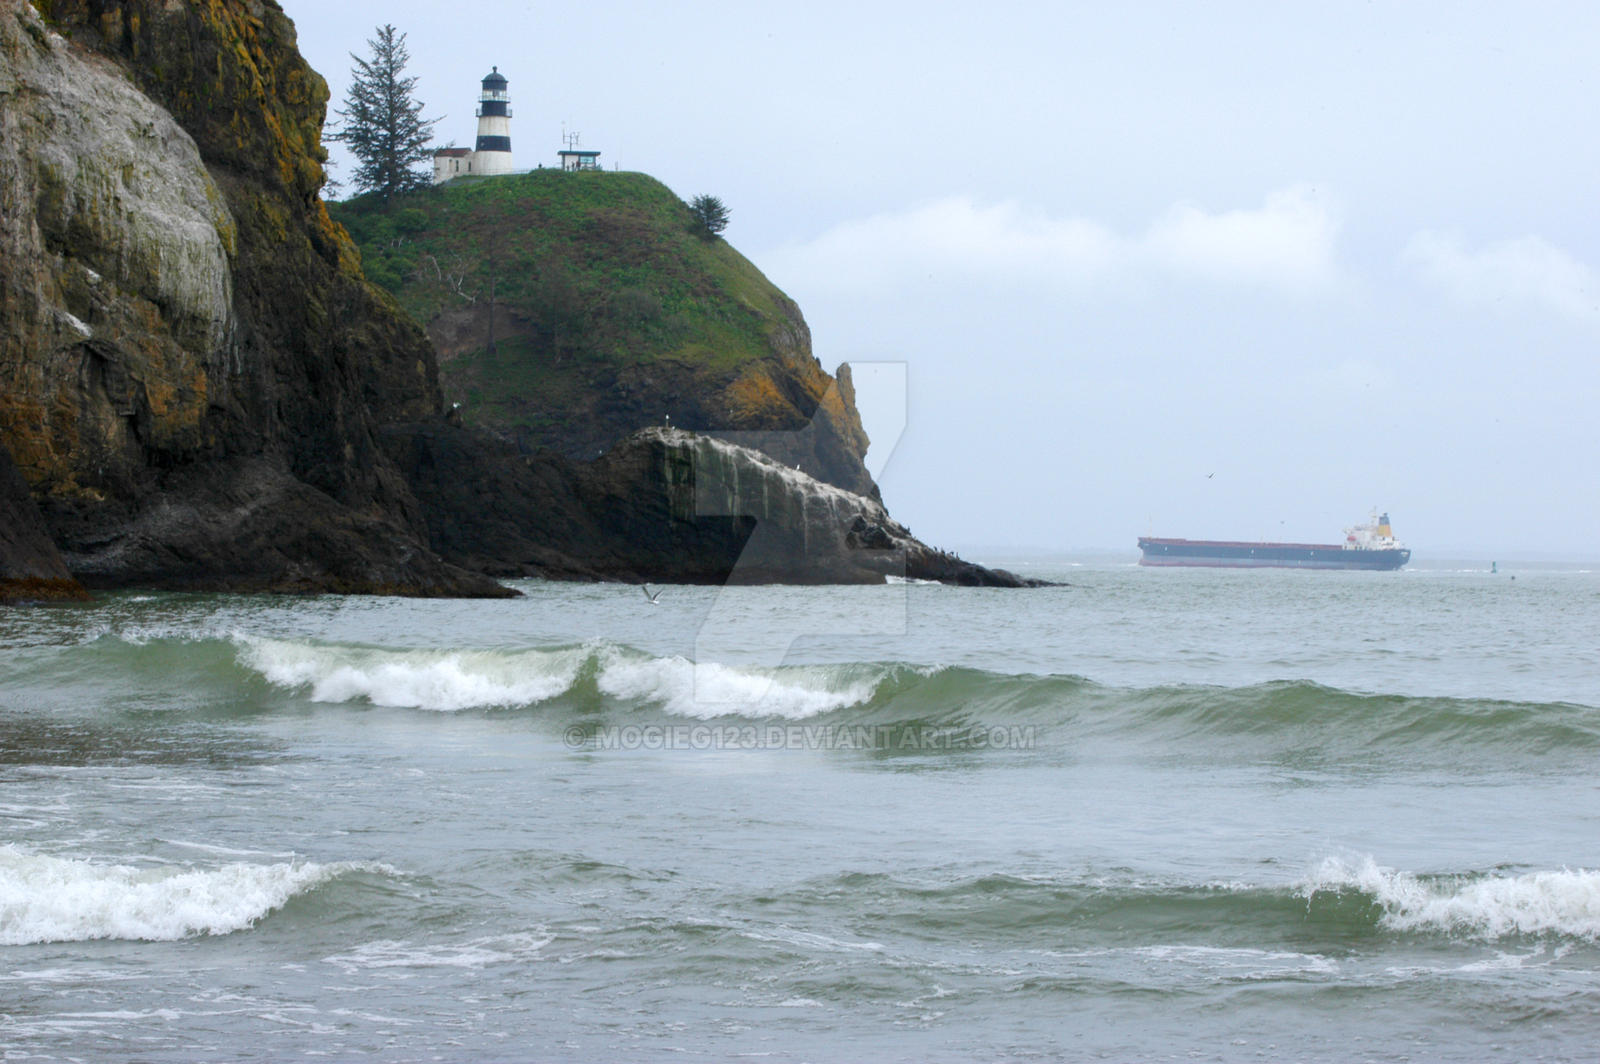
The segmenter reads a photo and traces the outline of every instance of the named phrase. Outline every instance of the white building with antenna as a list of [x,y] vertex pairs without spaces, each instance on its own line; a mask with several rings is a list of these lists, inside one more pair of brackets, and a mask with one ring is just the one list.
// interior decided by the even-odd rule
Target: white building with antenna
[[435,150],[433,160],[433,183],[438,184],[463,175],[492,176],[514,172],[509,127],[511,115],[506,77],[499,74],[497,66],[482,80],[477,112],[478,125],[475,149],[443,148]]
[[566,147],[558,152],[562,171],[601,170],[598,158],[601,153],[597,150],[584,149],[580,147],[581,135],[575,131],[562,133]]

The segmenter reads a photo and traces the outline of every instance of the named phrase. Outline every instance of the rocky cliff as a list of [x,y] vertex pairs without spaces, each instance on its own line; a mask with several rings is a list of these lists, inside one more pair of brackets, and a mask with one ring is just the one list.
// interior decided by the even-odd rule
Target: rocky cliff
[[572,463],[551,452],[526,457],[506,443],[494,444],[471,430],[437,423],[392,426],[384,432],[391,453],[408,476],[423,507],[433,548],[457,564],[506,576],[698,583],[881,583],[891,576],[979,586],[1020,587],[1035,583],[1001,570],[990,570],[926,546],[888,516],[880,502],[814,478],[763,453],[716,438],[675,429],[653,428],[634,433],[591,463]]
[[257,0],[57,0],[39,5],[0,0],[0,431],[70,567],[89,583],[421,593],[499,593],[493,582],[444,564],[421,543],[425,529],[415,499],[376,441],[376,428],[386,419],[429,417],[440,408],[435,363],[426,337],[361,277],[357,252],[319,200],[325,85],[296,52],[293,26],[274,3]]
[[[1022,582],[927,548],[887,517],[861,461],[866,447],[846,373],[832,379],[814,359],[800,312],[727,244],[693,235],[677,197],[641,175],[527,175],[427,193],[444,206],[473,203],[472,224],[500,225],[502,207],[546,214],[512,241],[475,290],[461,264],[469,246],[428,250],[434,287],[396,288],[433,327],[464,409],[446,414],[433,344],[391,297],[365,281],[358,250],[319,199],[326,86],[296,53],[292,25],[272,0],[0,0],[0,530],[0,591],[74,593],[66,567],[90,586],[471,595],[509,594],[486,574],[702,582],[878,582],[891,575],[1012,586]],[[404,206],[371,225],[400,226],[392,247],[418,246],[428,213]],[[676,428],[629,432],[669,418],[678,426],[735,429],[764,453]],[[370,255],[376,275],[398,276],[393,256]]]

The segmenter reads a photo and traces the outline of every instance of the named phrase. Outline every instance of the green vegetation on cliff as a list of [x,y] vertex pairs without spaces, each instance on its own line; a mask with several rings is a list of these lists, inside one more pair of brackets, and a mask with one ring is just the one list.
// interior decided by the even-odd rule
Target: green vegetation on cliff
[[786,297],[725,241],[704,242],[687,205],[656,179],[637,173],[573,173],[550,169],[491,179],[464,178],[404,196],[388,212],[374,195],[330,206],[361,247],[366,276],[394,294],[404,308],[423,324],[463,307],[486,307],[492,297],[505,313],[527,317],[551,354],[558,357],[626,361],[674,356],[730,366],[769,354],[768,328],[793,313]]
[[491,178],[464,178],[395,198],[387,208],[372,195],[329,207],[360,246],[364,272],[427,329],[439,353],[441,383],[447,400],[460,403],[466,423],[494,430],[526,447],[547,446],[577,458],[591,458],[627,433],[664,420],[685,428],[766,431],[801,431],[823,405],[832,443],[818,473],[857,490],[872,490],[859,461],[867,445],[852,403],[811,355],[809,334],[796,306],[725,240],[708,240],[687,205],[662,183],[643,174],[548,170]]

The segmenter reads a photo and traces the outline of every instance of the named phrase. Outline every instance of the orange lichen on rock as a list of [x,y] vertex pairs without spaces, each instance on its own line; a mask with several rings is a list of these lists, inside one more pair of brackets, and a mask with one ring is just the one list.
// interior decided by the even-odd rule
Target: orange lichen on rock
[[797,428],[796,422],[804,417],[780,391],[770,372],[764,367],[757,367],[745,372],[724,390],[722,397],[730,413],[729,423],[742,429],[757,430],[779,430]]

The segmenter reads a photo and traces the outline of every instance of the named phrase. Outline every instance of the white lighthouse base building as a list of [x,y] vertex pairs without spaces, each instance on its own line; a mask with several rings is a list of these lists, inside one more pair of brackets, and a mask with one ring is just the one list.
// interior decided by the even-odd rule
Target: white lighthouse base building
[[448,147],[435,150],[433,157],[433,184],[439,184],[459,176],[473,172],[473,150],[465,148]]

